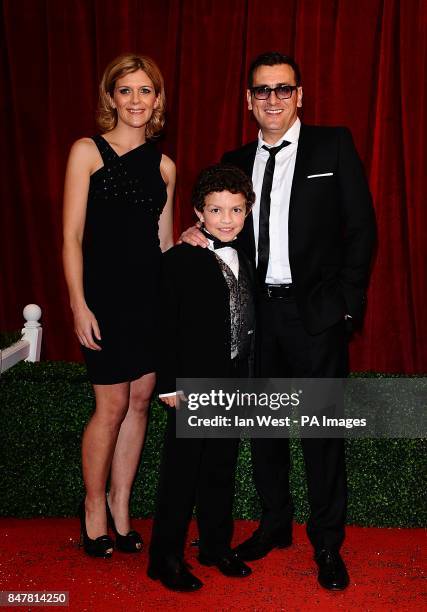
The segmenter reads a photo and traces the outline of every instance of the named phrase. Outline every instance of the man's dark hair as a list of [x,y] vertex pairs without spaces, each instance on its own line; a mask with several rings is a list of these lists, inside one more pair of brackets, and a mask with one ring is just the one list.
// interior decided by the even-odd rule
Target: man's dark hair
[[206,168],[200,172],[193,189],[191,198],[193,206],[199,211],[203,211],[206,197],[211,193],[216,192],[228,191],[234,194],[240,193],[245,197],[247,211],[250,210],[255,200],[255,194],[253,190],[252,182],[244,172],[235,166],[223,164],[217,164]]
[[248,75],[248,88],[250,89],[253,85],[253,78],[255,70],[261,66],[271,66],[283,64],[287,64],[293,69],[295,77],[296,85],[300,87],[301,81],[301,75],[299,67],[293,58],[276,51],[269,51],[271,52],[266,52],[259,55],[253,60],[249,68]]

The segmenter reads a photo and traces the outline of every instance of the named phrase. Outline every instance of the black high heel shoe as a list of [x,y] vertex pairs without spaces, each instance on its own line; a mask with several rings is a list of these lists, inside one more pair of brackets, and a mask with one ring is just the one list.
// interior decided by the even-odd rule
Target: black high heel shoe
[[101,558],[111,558],[113,547],[113,540],[107,535],[102,535],[95,539],[89,538],[86,527],[85,504],[84,499],[79,506],[79,515],[81,527],[81,532],[80,545],[89,556]]
[[107,517],[108,523],[115,535],[116,549],[126,553],[137,553],[141,552],[143,545],[143,541],[140,534],[137,531],[133,530],[130,531],[125,535],[120,534],[117,529],[110,509],[107,496],[106,505]]

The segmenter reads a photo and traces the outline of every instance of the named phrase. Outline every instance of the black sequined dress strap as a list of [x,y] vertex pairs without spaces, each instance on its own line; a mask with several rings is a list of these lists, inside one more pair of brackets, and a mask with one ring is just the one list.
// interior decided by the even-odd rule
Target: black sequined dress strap
[[96,135],[92,137],[92,138],[96,145],[99,151],[105,166],[117,160],[118,156],[117,155],[109,143],[100,135]]

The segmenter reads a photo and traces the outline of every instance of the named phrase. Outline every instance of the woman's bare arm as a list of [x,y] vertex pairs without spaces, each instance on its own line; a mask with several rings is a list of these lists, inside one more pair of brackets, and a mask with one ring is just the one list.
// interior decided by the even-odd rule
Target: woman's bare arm
[[90,175],[99,163],[99,154],[93,141],[86,137],[75,142],[71,149],[67,165],[64,189],[63,230],[63,261],[65,277],[68,288],[71,308],[73,312],[75,331],[80,343],[89,348],[100,351],[100,347],[93,338],[101,339],[100,331],[95,317],[86,304],[83,287],[83,267],[82,244],[86,214]]
[[162,155],[160,170],[167,187],[167,201],[160,217],[159,222],[159,239],[162,252],[164,252],[173,246],[173,201],[176,178],[176,168],[174,163],[170,158],[165,155]]

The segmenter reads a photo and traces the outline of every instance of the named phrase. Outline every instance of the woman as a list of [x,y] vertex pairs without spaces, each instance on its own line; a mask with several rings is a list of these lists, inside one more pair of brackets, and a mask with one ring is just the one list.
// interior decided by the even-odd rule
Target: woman
[[[89,376],[94,388],[96,407],[83,435],[82,458],[86,496],[79,509],[84,550],[91,556],[111,557],[113,544],[107,533],[107,519],[116,534],[116,548],[126,552],[138,552],[142,547],[141,536],[130,528],[129,499],[145,436],[150,398],[155,384],[157,288],[161,252],[172,246],[172,204],[175,180],[175,165],[168,157],[159,153],[150,140],[160,132],[164,123],[165,99],[163,78],[156,64],[147,56],[123,55],[113,61],[104,72],[100,87],[98,124],[104,134],[75,141],[69,156],[64,189],[64,237],[63,260],[76,334],[82,346]],[[106,483],[110,473],[110,490],[106,499]]]

